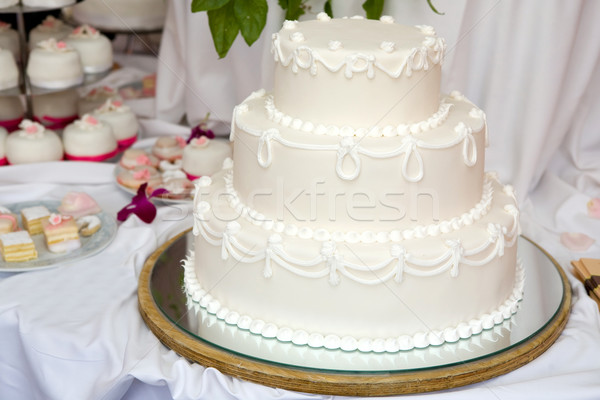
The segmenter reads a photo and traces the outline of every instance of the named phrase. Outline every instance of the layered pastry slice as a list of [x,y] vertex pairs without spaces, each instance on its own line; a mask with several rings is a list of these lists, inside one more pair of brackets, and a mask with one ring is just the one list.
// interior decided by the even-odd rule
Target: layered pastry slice
[[23,227],[28,231],[30,235],[42,233],[42,222],[48,219],[50,215],[49,210],[44,206],[34,206],[21,209],[21,214]]
[[42,222],[42,226],[46,241],[47,246],[50,251],[56,253],[60,253],[69,252],[81,247],[81,244],[78,232],[79,230],[74,218],[69,216],[52,213],[48,219]]
[[31,237],[27,231],[17,231],[0,235],[0,252],[3,258],[7,262],[16,262],[32,260],[37,258],[37,252]]

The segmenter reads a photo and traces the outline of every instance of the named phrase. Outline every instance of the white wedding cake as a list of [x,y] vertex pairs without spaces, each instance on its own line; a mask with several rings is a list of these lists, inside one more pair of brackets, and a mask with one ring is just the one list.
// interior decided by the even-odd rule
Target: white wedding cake
[[428,26],[409,27],[396,24],[390,16],[377,21],[360,18],[331,19],[322,12],[315,21],[287,21],[271,41],[275,67],[273,92],[256,91],[234,109],[231,136],[234,145],[233,160],[227,159],[220,174],[197,179],[194,206],[194,251],[184,262],[184,285],[190,309],[203,308],[228,324],[261,336],[299,345],[354,351],[392,352],[458,341],[508,320],[517,309],[522,296],[524,273],[517,259],[519,215],[512,187],[500,185],[495,174],[483,172],[487,131],[485,114],[458,92],[440,96],[440,76],[446,43]]

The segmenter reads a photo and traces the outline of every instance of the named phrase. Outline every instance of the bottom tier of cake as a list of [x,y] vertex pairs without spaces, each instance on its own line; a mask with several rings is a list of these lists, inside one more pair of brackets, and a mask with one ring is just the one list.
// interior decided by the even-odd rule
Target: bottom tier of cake
[[190,309],[203,308],[225,322],[258,335],[300,345],[355,351],[393,352],[436,345],[469,337],[502,322],[516,312],[522,296],[524,273],[517,260],[518,214],[511,188],[500,185],[492,174],[487,175],[484,199],[471,212],[452,221],[440,221],[437,225],[396,232],[329,232],[302,227],[298,229],[267,220],[255,214],[235,197],[230,168],[211,178],[200,178],[194,208],[195,252],[184,261],[184,287]]

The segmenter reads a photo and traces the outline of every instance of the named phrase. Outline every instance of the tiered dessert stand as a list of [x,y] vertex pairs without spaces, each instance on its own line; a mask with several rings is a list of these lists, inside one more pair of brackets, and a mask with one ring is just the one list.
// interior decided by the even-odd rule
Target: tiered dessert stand
[[198,313],[187,306],[181,283],[183,272],[181,261],[193,247],[194,240],[191,231],[186,231],[159,248],[146,262],[140,277],[138,291],[139,307],[143,319],[161,342],[186,358],[236,377],[268,386],[311,393],[352,396],[382,396],[435,391],[454,388],[486,380],[519,368],[539,356],[550,347],[559,336],[567,322],[571,304],[571,289],[565,274],[555,260],[541,248],[527,238],[519,237],[519,256],[523,262],[526,277],[524,297],[516,314],[504,322],[469,338],[436,346],[393,353],[375,353],[347,352],[340,350],[316,349],[262,337],[226,324],[201,308]]

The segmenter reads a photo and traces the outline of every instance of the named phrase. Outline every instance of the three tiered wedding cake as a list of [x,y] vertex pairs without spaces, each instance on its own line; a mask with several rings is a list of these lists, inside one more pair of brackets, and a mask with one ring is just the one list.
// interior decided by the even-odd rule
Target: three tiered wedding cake
[[487,138],[485,114],[456,91],[440,98],[440,79],[445,43],[429,26],[404,27],[388,16],[377,21],[360,18],[331,19],[323,12],[313,21],[287,21],[272,40],[275,71],[273,92],[257,91],[234,109],[231,136],[234,146],[234,160],[227,159],[220,174],[197,179],[194,212],[195,251],[184,263],[184,284],[190,308],[201,307],[228,323],[258,335],[300,345],[334,349],[391,352],[457,341],[500,323],[515,313],[522,295],[524,274],[517,260],[519,215],[512,187],[501,185],[493,173],[484,173],[484,154]]

